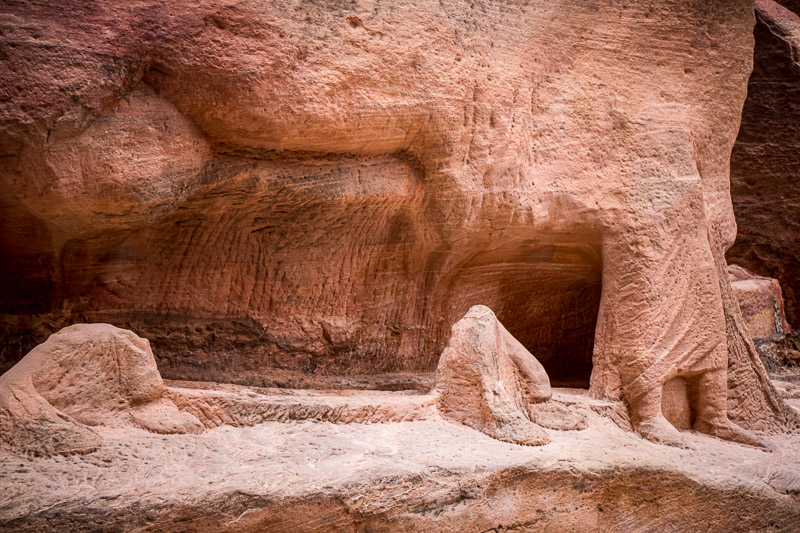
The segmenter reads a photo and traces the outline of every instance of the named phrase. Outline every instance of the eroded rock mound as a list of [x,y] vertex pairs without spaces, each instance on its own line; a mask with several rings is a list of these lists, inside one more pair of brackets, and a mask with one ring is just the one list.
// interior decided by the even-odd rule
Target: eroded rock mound
[[528,409],[529,404],[548,400],[552,396],[549,379],[543,367],[503,326],[489,308],[476,304],[463,318],[453,325],[450,340],[442,355],[438,369],[436,391],[439,395],[438,408],[443,417],[459,422],[502,441],[531,445],[548,444],[550,440],[542,429],[531,421]]
[[34,349],[9,371],[0,377],[0,443],[16,451],[38,454],[67,453],[83,453],[95,449],[102,440],[90,427],[131,425],[157,433],[192,433],[202,431],[203,426],[194,416],[180,412],[171,401],[162,398],[165,388],[148,342],[131,332],[106,324],[80,324],[65,328]]

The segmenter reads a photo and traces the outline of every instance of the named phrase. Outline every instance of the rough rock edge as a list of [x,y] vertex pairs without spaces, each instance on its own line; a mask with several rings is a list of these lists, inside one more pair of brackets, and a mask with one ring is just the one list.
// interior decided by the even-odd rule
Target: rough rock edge
[[[585,427],[585,421],[577,414],[559,419],[569,409],[549,401],[552,395],[549,379],[544,369],[532,354],[508,332],[489,307],[477,305],[470,308],[464,317],[452,326],[450,339],[440,359],[435,390],[439,411],[444,418],[458,422],[504,442],[535,446],[548,444],[550,440],[541,425],[559,429],[577,429]],[[546,402],[546,407],[540,408],[534,404]]]
[[[271,421],[284,422],[295,420],[323,421],[340,424],[398,422],[435,419],[439,416],[462,423],[501,441],[526,445],[543,445],[550,441],[539,425],[559,430],[584,429],[586,425],[583,415],[550,398],[551,392],[548,376],[535,358],[504,329],[490,309],[476,305],[453,329],[452,348],[443,355],[438,384],[430,394],[387,393],[327,394],[310,391],[265,391],[214,384],[180,384],[165,388],[147,341],[130,332],[103,323],[68,326],[29,353],[18,365],[0,378],[0,442],[14,451],[39,455],[86,453],[96,450],[103,440],[89,425],[117,427],[128,425],[162,434],[196,432],[224,425],[243,427]],[[493,380],[500,369],[507,382]],[[73,374],[52,372],[54,365]],[[479,371],[470,375],[466,368]],[[463,382],[465,374],[473,381]]]
[[173,403],[163,396],[165,389],[148,341],[137,336],[132,332],[106,324],[78,324],[63,329],[35,348],[14,367],[0,377],[0,444],[18,452],[39,455],[86,453],[96,450],[103,440],[90,426],[132,426],[162,434],[198,432],[204,430],[201,424],[192,414],[180,412]]

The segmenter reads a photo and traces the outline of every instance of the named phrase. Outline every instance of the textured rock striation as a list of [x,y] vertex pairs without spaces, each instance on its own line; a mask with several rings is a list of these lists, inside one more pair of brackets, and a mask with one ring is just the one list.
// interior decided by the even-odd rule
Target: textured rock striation
[[754,339],[763,338],[792,332],[785,315],[785,305],[780,284],[776,279],[756,275],[737,265],[729,265],[728,270],[732,288],[738,304],[749,335]]
[[731,156],[731,189],[738,228],[737,241],[727,254],[728,259],[754,272],[778,279],[782,286],[786,304],[786,314],[790,324],[800,327],[800,195],[800,3],[795,0],[758,0],[756,4],[755,51],[754,65],[743,110],[741,127]]
[[[638,531],[700,529],[709,531],[752,530],[792,531],[800,518],[800,461],[797,435],[770,435],[771,453],[716,440],[698,433],[686,433],[685,449],[657,446],[633,434],[624,403],[594,399],[581,389],[551,389],[541,366],[503,327],[488,308],[476,305],[455,326],[440,364],[437,387],[427,394],[404,391],[322,391],[269,389],[209,383],[161,382],[146,340],[107,324],[74,325],[51,337],[0,379],[0,490],[0,528],[4,531],[78,530],[197,531],[393,531],[536,530]],[[94,439],[90,446],[75,447],[77,427]],[[527,419],[554,429],[545,443],[540,432]],[[25,409],[8,408],[8,397],[16,398]],[[163,431],[179,420],[185,431]]]
[[33,350],[8,372],[0,376],[0,444],[17,452],[41,455],[83,453],[95,450],[101,443],[101,438],[90,428],[98,426],[121,427],[132,425],[157,433],[192,433],[204,430],[202,424],[191,414],[181,413],[173,403],[164,397],[165,388],[147,340],[108,324],[72,325],[53,335],[44,343]]
[[165,377],[267,385],[337,387],[347,383],[402,388],[435,370],[452,325],[475,304],[488,305],[513,336],[543,365],[554,384],[587,385],[596,398],[628,401],[637,427],[656,441],[677,438],[661,412],[672,393],[696,411],[695,429],[742,439],[727,417],[752,430],[782,430],[792,416],[773,389],[744,328],[727,275],[724,251],[734,241],[735,225],[728,188],[729,162],[751,66],[753,13],[751,1],[708,2],[639,0],[622,5],[604,0],[473,4],[419,0],[387,4],[138,0],[122,3],[5,3],[0,18],[3,99],[0,105],[0,264],[3,355],[10,364],[51,331],[73,321],[103,321],[126,327],[154,341]]

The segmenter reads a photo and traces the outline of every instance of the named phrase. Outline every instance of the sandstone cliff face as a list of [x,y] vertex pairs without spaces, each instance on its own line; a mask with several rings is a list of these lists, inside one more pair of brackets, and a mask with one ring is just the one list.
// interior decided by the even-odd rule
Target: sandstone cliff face
[[755,50],[754,69],[748,85],[748,96],[743,109],[742,124],[731,158],[731,189],[738,228],[737,242],[727,253],[728,259],[760,274],[777,278],[781,283],[786,303],[786,312],[789,323],[795,326],[800,325],[800,201],[800,91],[800,1],[783,0],[777,3],[770,0],[759,0],[756,4]]
[[192,1],[167,4],[140,0],[122,3],[5,4],[2,17],[3,94],[0,122],[2,306],[6,361],[11,362],[52,329],[75,320],[112,322],[152,339],[164,377],[288,385],[375,385],[384,374],[417,376],[434,371],[452,324],[474,304],[486,304],[547,370],[555,384],[589,385],[597,396],[637,401],[657,391],[669,379],[715,371],[719,382],[730,362],[729,408],[737,419],[763,429],[782,409],[745,334],[727,278],[723,254],[736,232],[728,191],[728,163],[751,65],[753,13],[750,1],[640,0],[622,5],[605,1],[464,4],[460,2],[339,3]]
[[[751,0],[599,0],[330,2],[230,0],[95,2],[66,0],[57,3],[5,2],[0,10],[0,344],[7,364],[70,322],[105,321],[115,326],[72,326],[34,350],[0,380],[0,425],[7,436],[0,452],[0,529],[285,530],[670,530],[792,530],[800,515],[797,435],[778,434],[798,421],[771,386],[747,333],[727,275],[724,253],[735,235],[727,172],[752,62],[753,5]],[[294,390],[285,386],[427,389],[415,391]],[[96,452],[57,458],[23,456],[38,453]],[[769,434],[757,437],[728,420]],[[440,384],[429,391],[438,364]]]

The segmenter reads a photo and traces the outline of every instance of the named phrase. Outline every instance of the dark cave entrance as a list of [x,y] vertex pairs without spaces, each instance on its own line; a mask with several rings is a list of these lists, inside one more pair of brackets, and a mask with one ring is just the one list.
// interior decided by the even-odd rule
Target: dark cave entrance
[[595,332],[602,288],[600,253],[596,246],[568,244],[530,244],[506,248],[476,252],[453,268],[440,285],[435,304],[441,321],[436,329],[435,349],[439,355],[447,342],[450,326],[464,315],[472,305],[481,304],[491,308],[501,322],[545,367],[553,386],[562,387],[588,388],[590,383]]

